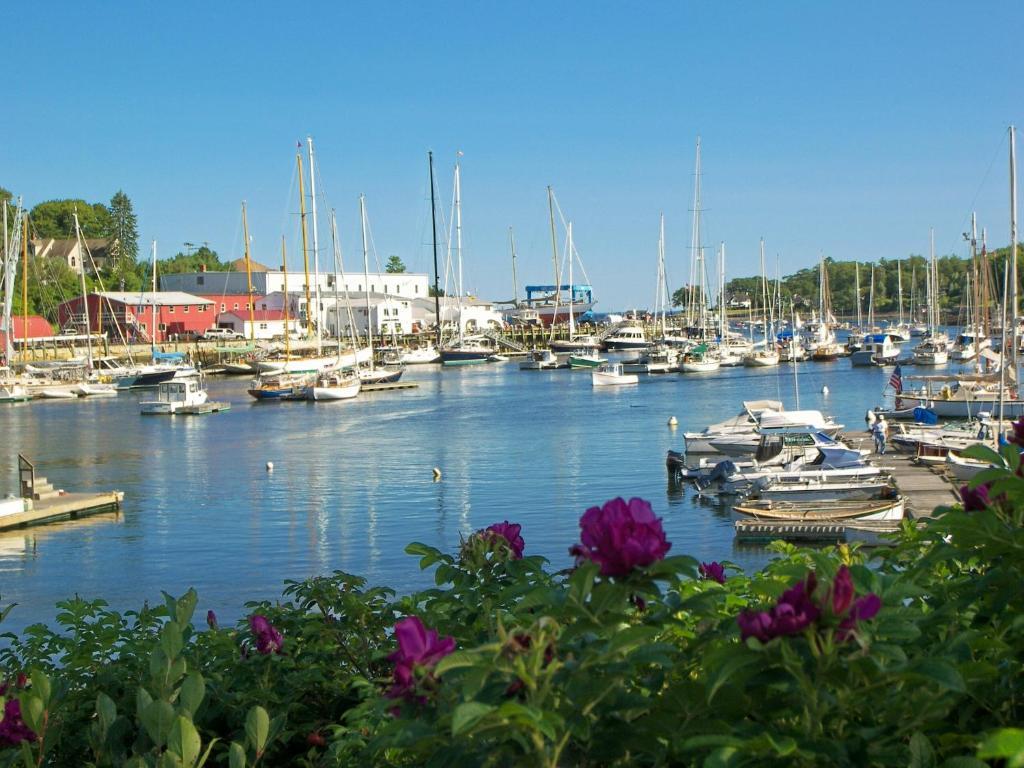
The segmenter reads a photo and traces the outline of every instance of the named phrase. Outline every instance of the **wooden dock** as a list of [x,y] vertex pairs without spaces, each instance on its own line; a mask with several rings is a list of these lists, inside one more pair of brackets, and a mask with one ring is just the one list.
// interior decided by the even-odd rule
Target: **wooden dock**
[[916,464],[913,455],[888,451],[884,456],[874,455],[871,458],[874,463],[886,470],[892,475],[899,491],[907,500],[907,515],[912,519],[918,519],[931,517],[936,507],[953,505],[960,501],[956,486],[948,478],[943,465]]
[[64,518],[76,518],[96,513],[119,509],[125,493],[118,491],[98,493],[70,493],[62,492],[58,495],[40,500],[25,499],[25,511],[0,516],[0,531],[49,522]]
[[400,382],[366,384],[362,384],[359,391],[361,392],[373,392],[419,388],[418,382]]

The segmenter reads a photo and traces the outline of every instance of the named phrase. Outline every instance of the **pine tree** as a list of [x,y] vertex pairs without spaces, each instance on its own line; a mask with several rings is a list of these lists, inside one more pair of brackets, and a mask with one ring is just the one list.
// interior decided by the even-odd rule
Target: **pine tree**
[[110,212],[110,237],[117,240],[117,251],[116,260],[124,265],[133,265],[137,259],[138,253],[138,244],[137,221],[130,199],[122,190],[118,190],[112,197],[109,208]]

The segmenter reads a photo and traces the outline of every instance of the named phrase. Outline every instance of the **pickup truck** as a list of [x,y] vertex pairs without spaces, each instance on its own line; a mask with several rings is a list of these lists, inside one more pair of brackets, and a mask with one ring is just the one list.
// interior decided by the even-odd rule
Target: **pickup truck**
[[213,327],[203,333],[202,339],[207,340],[236,340],[244,338],[243,334],[228,328]]

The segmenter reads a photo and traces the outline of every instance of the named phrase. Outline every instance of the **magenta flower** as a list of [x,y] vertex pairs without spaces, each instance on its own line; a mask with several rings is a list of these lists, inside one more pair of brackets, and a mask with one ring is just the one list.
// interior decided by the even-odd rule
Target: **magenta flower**
[[441,659],[454,651],[456,642],[452,636],[441,638],[436,630],[426,628],[418,617],[410,616],[395,623],[395,635],[398,647],[387,659],[395,663],[393,678],[394,683],[386,696],[390,698],[413,698],[416,686],[415,668],[430,670]]
[[960,494],[965,512],[981,511],[987,508],[991,502],[988,492],[988,485],[982,484],[973,489],[969,488],[966,484],[960,487]]
[[1008,442],[1022,446],[1024,446],[1024,417],[1023,417],[1016,422],[1012,422],[1013,434],[1008,437]]
[[840,568],[834,580],[830,591],[832,610],[835,615],[840,616],[845,614],[853,601],[855,591],[851,576],[848,567],[844,564]]
[[590,507],[580,519],[581,542],[570,549],[570,554],[576,557],[578,563],[588,559],[598,563],[602,576],[626,576],[636,568],[647,566],[663,558],[672,545],[666,539],[660,518],[655,517],[649,502],[633,497],[628,503],[620,497],[609,501],[602,507]]
[[699,574],[702,579],[714,581],[720,584],[724,584],[726,580],[726,576],[724,568],[720,563],[713,561],[709,563],[702,562],[699,567]]
[[776,605],[766,612],[744,611],[738,615],[737,620],[743,641],[752,636],[765,643],[778,636],[798,634],[816,622],[822,611],[812,598],[816,587],[816,574],[811,570],[806,578],[782,594]]
[[[13,695],[4,702],[3,717],[0,721],[0,746],[15,746],[23,742],[33,742],[37,740],[37,735],[23,722],[19,701]],[[27,677],[23,674],[19,673],[15,687],[21,689],[27,686]],[[8,683],[1,683],[0,688],[0,696],[6,696],[9,687]]]
[[502,522],[494,524],[486,528],[484,532],[501,537],[507,542],[512,552],[513,559],[522,559],[525,546],[525,542],[520,534],[522,525],[514,523],[510,523],[506,520]]
[[206,619],[208,626],[211,630],[217,630],[218,628],[217,616],[213,610],[208,610],[207,614]]
[[879,611],[881,607],[881,601],[877,594],[870,593],[857,599],[854,603],[849,613],[840,624],[837,630],[836,637],[838,641],[843,642],[852,637],[857,625],[861,621],[872,619]]
[[249,617],[249,625],[255,639],[257,653],[268,655],[273,653],[282,654],[283,638],[281,634],[269,621],[265,616],[255,614]]

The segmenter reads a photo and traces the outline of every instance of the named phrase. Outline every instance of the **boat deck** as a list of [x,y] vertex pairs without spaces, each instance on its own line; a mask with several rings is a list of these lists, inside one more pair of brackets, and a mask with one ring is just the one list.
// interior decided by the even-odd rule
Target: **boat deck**
[[125,493],[118,491],[97,493],[62,493],[58,496],[41,500],[31,501],[31,509],[18,513],[0,516],[0,531],[44,523],[67,517],[73,518],[119,508]]

